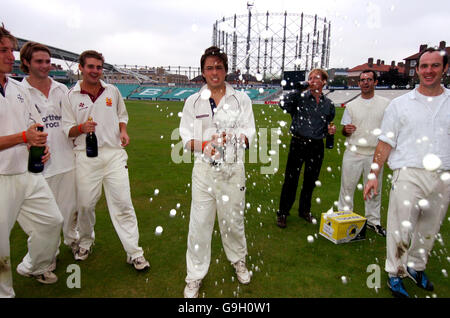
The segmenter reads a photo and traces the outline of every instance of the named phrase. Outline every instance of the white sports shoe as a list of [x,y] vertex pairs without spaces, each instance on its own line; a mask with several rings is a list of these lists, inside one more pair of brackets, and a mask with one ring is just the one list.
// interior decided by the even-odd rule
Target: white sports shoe
[[150,268],[150,264],[149,263],[144,257],[145,256],[141,256],[134,259],[130,262],[129,263],[133,265],[136,270],[141,271]]
[[233,264],[233,266],[235,269],[237,277],[240,283],[245,284],[249,284],[251,279],[250,274],[248,270],[244,261],[241,260]]
[[75,260],[86,260],[88,257],[90,253],[90,249],[86,249],[80,246],[78,250],[75,254]]
[[19,274],[26,277],[32,277],[36,279],[39,282],[43,284],[53,284],[57,282],[58,280],[57,276],[51,271],[48,271],[44,273],[39,275],[35,275],[29,274],[22,270],[19,263],[19,265],[16,269],[18,274]]
[[200,280],[196,280],[188,283],[187,284],[184,290],[184,297],[187,298],[198,298],[199,291],[201,284],[202,281]]

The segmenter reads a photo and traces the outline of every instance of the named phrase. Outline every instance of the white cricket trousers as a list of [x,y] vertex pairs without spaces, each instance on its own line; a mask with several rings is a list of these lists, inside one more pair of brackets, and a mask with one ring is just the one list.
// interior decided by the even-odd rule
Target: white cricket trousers
[[[339,211],[344,211],[346,206],[351,211],[353,211],[354,193],[361,176],[362,174],[364,185],[366,184],[370,173],[373,156],[371,155],[364,155],[356,153],[347,149],[344,153],[341,172],[341,184],[338,205]],[[381,167],[378,177],[378,190],[377,188],[378,195],[374,196],[370,199],[365,200],[365,216],[369,224],[376,225],[381,225],[381,218],[380,214],[381,202],[381,194],[383,175],[383,167]],[[362,196],[362,191],[360,195]]]
[[20,220],[21,225],[26,224],[26,228],[29,229],[28,249],[30,257],[33,261],[33,267],[30,272],[32,275],[39,275],[47,272],[51,265],[59,244],[59,237],[63,221],[62,217],[52,193],[42,174],[26,173],[15,175],[0,175],[0,288],[0,297],[14,297],[15,295],[12,284],[12,279],[10,253],[10,244],[9,237],[16,220]]
[[128,157],[124,149],[101,147],[98,151],[98,157],[91,158],[86,156],[85,150],[79,151],[75,151],[76,161],[76,176],[78,216],[78,227],[80,238],[79,246],[89,250],[96,239],[94,229],[96,219],[95,216],[95,208],[97,203],[101,196],[103,184],[108,208],[112,223],[127,254],[127,262],[144,255],[142,248],[138,246],[139,236],[137,219],[131,198],[127,161]]
[[405,276],[407,266],[419,271],[425,270],[429,254],[433,247],[434,242],[447,211],[450,199],[450,180],[443,178],[442,173],[431,172],[424,169],[409,168],[394,170],[393,179],[389,202],[387,228],[387,255],[385,269],[391,276]]
[[64,220],[62,231],[63,229],[64,245],[70,246],[72,242],[77,242],[79,239],[77,228],[77,209],[76,205],[77,195],[75,180],[75,169],[46,178],[46,180],[54,196]]
[[208,272],[211,256],[211,241],[217,210],[218,222],[223,246],[226,256],[231,263],[235,263],[240,260],[246,261],[247,249],[244,227],[245,193],[245,170],[243,164],[226,164],[217,169],[206,162],[195,162],[192,174],[192,197],[186,258],[187,268],[186,282],[203,279]]
[[[73,170],[46,178],[45,179],[50,188],[55,199],[58,207],[64,220],[62,228],[64,240],[64,244],[70,246],[71,243],[78,241],[79,237],[76,228],[77,224],[76,203],[75,171],[74,169]],[[34,267],[32,258],[29,251],[19,265],[21,272],[31,274]],[[30,234],[32,233],[32,228],[28,228],[28,222],[22,222],[21,216],[17,220],[24,232],[30,235],[29,241],[33,240],[33,238]],[[59,251],[59,250],[56,251],[55,258]]]

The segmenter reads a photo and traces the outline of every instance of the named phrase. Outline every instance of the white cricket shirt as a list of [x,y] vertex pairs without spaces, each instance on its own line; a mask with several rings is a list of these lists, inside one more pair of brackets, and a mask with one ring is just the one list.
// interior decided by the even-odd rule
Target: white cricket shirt
[[386,109],[381,127],[382,133],[378,139],[388,144],[393,148],[388,159],[389,166],[392,170],[406,167],[419,168],[424,169],[423,160],[426,155],[431,154],[436,155],[442,162],[440,169],[445,170],[450,170],[450,90],[444,88],[443,97],[439,103],[436,102],[440,99],[430,97],[426,103],[421,102],[420,94],[416,89],[402,96],[395,98]]
[[[21,83],[10,78],[7,78],[7,83],[5,86],[5,98],[0,93],[0,136],[6,136],[16,134],[27,130],[29,126],[35,123],[42,123],[39,114],[32,103],[28,92],[21,84]],[[12,147],[0,151],[0,175],[11,175],[25,173],[28,168],[28,160],[29,152],[25,143],[21,143]]]
[[[236,136],[245,135],[251,146],[255,133],[255,124],[251,100],[245,92],[237,91],[229,84],[225,82],[226,90],[225,94],[219,103],[215,111],[213,111],[210,103],[207,85],[203,86],[200,91],[190,96],[185,102],[180,123],[180,133],[184,147],[191,140],[206,141],[212,139],[212,135],[219,133],[222,129],[227,128],[234,127],[234,132]],[[195,153],[196,160],[201,159],[201,153]]]
[[48,98],[39,90],[31,86],[25,77],[21,83],[28,91],[30,95],[32,104],[34,105],[41,116],[44,127],[44,131],[48,133],[47,142],[51,156],[49,160],[45,165],[43,174],[46,178],[69,171],[75,168],[74,162],[73,143],[72,139],[67,137],[62,128],[62,103],[68,92],[68,87],[51,79],[51,85]]
[[[117,87],[106,83],[100,80],[100,82],[104,90],[98,98],[93,103],[88,94],[82,94],[80,85],[82,81],[78,81],[76,85],[69,91],[64,100],[62,113],[63,129],[67,137],[71,128],[87,121],[90,115],[97,124],[95,131],[99,148],[103,147],[116,148],[122,148],[120,138],[119,123],[128,123],[128,114],[122,97]],[[84,150],[85,146],[86,134],[82,134],[75,139],[75,150]]]

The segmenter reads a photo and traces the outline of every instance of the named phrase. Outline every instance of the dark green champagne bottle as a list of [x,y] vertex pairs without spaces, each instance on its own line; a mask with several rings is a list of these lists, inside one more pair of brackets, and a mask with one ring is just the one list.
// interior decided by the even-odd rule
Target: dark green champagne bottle
[[[39,173],[43,171],[44,167],[44,163],[42,163],[42,156],[44,155],[45,147],[43,147],[31,146],[29,152],[28,166],[28,170],[33,173]],[[43,126],[39,126],[35,128],[42,133],[43,131]]]
[[[86,136],[86,153],[87,157],[97,157],[98,155],[98,146],[97,139],[95,133],[96,132],[88,132]],[[89,117],[88,120],[91,121],[93,120],[92,117]]]

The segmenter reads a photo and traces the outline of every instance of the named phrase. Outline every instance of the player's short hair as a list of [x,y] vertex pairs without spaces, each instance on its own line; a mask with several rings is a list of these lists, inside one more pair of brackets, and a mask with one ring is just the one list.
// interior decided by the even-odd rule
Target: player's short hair
[[222,61],[225,68],[225,71],[228,72],[228,59],[227,54],[222,51],[217,47],[216,46],[212,46],[208,48],[207,48],[202,56],[200,61],[201,67],[201,69],[202,73],[204,69],[204,65],[207,57],[212,56],[216,56]]
[[309,74],[315,73],[319,73],[321,77],[322,80],[327,81],[329,76],[328,77],[328,73],[325,70],[317,68],[312,70],[311,70]]
[[420,60],[422,56],[426,53],[439,52],[443,58],[443,67],[445,68],[448,63],[448,56],[446,51],[444,50],[446,49],[440,49],[432,47],[431,47],[424,50],[421,52],[420,53],[417,61],[416,68],[418,69],[420,65]]
[[104,58],[102,54],[96,51],[92,50],[88,50],[83,52],[82,52],[80,56],[79,57],[79,64],[83,67],[85,66],[86,58],[94,58],[102,61],[102,67],[104,63]]
[[366,69],[364,70],[360,73],[358,81],[362,80],[361,79],[361,75],[367,73],[371,73],[373,74],[373,78],[374,82],[376,82],[378,78],[377,74],[374,70],[370,69]]
[[6,38],[10,40],[15,48],[18,46],[18,42],[16,38],[5,28],[3,22],[0,27],[0,42],[2,42],[4,38]]
[[28,42],[23,45],[23,46],[20,51],[20,59],[21,63],[20,68],[24,73],[29,74],[29,70],[28,66],[25,65],[24,61],[31,63],[32,56],[34,52],[41,51],[47,52],[51,58],[51,53],[48,47],[42,44],[34,42]]

